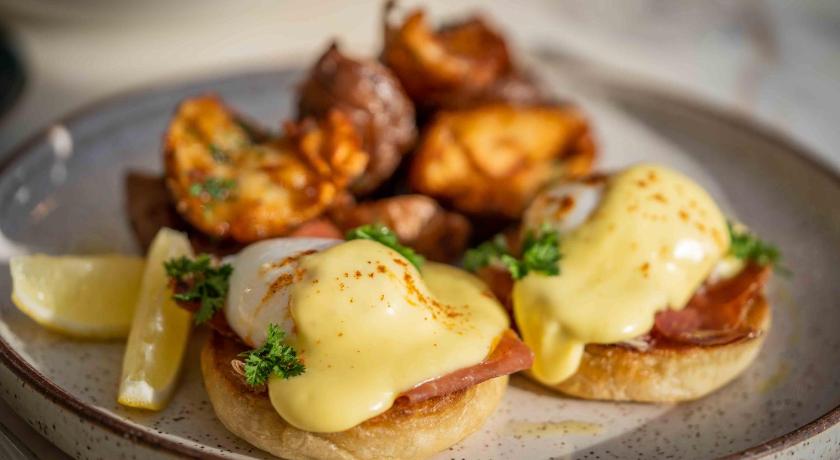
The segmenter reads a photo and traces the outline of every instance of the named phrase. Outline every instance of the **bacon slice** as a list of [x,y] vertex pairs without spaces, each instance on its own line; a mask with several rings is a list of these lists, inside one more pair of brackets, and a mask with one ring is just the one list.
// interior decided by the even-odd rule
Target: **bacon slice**
[[[649,345],[677,344],[709,346],[729,343],[752,336],[756,332],[744,324],[753,302],[760,294],[763,287],[769,278],[770,268],[750,263],[742,272],[730,279],[707,284],[697,291],[683,310],[667,310],[656,314],[654,329],[642,339]],[[478,276],[486,283],[512,316],[512,303],[511,294],[514,282],[507,272],[495,267],[485,267],[478,271]]]
[[744,325],[752,303],[759,294],[769,278],[770,268],[751,263],[735,277],[704,286],[697,291],[684,309],[663,311],[656,315],[654,328],[651,335],[654,340],[661,339],[679,343],[702,345],[718,345],[728,343],[750,336],[756,332]]
[[531,367],[533,360],[533,353],[518,337],[512,330],[507,330],[491,354],[481,363],[453,372],[421,384],[409,390],[398,397],[398,402],[415,403],[461,390],[493,378],[514,373]]

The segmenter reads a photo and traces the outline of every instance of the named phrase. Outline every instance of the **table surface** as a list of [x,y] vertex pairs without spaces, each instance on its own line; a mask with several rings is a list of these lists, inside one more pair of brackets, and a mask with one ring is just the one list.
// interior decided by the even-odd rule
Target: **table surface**
[[[737,2],[696,0],[680,2],[661,0],[536,0],[531,2],[441,0],[424,2],[434,18],[452,17],[480,8],[506,30],[521,50],[549,50],[573,60],[583,60],[692,94],[746,114],[787,133],[835,168],[840,168],[840,131],[836,127],[840,109],[840,3],[832,0],[744,0]],[[360,55],[373,54],[380,44],[380,0],[346,1],[209,0],[125,2],[90,0],[64,3],[47,0],[0,0],[0,24],[9,30],[23,56],[27,74],[26,88],[17,105],[0,122],[0,158],[9,154],[16,145],[57,118],[82,105],[126,89],[253,68],[284,66],[309,62],[335,37],[349,50]],[[0,458],[55,458],[63,456],[0,401]]]

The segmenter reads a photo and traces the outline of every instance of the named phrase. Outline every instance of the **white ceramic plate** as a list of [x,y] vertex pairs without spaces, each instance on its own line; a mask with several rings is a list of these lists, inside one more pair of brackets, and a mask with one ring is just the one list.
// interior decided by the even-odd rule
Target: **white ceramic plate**
[[[600,97],[577,95],[591,116],[603,151],[602,165],[610,168],[646,159],[672,164],[701,181],[741,219],[781,247],[794,276],[788,280],[776,278],[769,287],[776,322],[757,362],[740,379],[701,401],[676,406],[607,403],[572,400],[549,393],[520,378],[514,378],[500,408],[480,432],[442,454],[439,458],[696,458],[793,454],[809,458],[840,456],[840,434],[835,426],[840,419],[840,333],[840,309],[835,307],[840,296],[840,178],[789,141],[738,117],[633,85],[601,87]],[[4,258],[19,252],[74,253],[137,251],[124,211],[123,178],[128,170],[161,171],[160,139],[174,106],[185,97],[209,91],[219,92],[231,105],[271,127],[291,112],[293,87],[301,74],[294,71],[269,71],[138,92],[114,98],[77,113],[26,143],[0,172],[0,253]],[[2,397],[34,427],[72,456],[112,458],[184,456],[223,458],[260,458],[265,455],[229,434],[216,419],[202,387],[197,355],[199,336],[193,342],[182,382],[169,408],[157,414],[120,408],[115,401],[123,344],[76,342],[45,331],[17,311],[8,300],[10,291],[8,271],[4,264],[0,274],[0,344]]]

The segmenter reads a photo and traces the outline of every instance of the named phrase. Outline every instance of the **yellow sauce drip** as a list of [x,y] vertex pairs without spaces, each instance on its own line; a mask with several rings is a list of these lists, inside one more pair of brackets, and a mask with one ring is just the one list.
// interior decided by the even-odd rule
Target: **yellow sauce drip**
[[535,437],[549,436],[576,435],[580,434],[587,435],[596,435],[600,433],[603,428],[600,424],[576,420],[551,421],[541,422],[535,422],[520,420],[510,420],[506,426],[506,431],[515,437],[522,437],[526,436]]
[[586,343],[609,344],[631,339],[652,329],[655,312],[668,308],[682,309],[730,245],[725,218],[712,199],[702,188],[680,173],[659,166],[638,165],[609,177],[601,202],[585,222],[562,237],[561,275],[530,274],[515,284],[513,296],[515,316],[524,340],[536,354],[532,375],[545,384],[557,384],[576,372]]
[[766,394],[776,389],[786,381],[790,371],[790,370],[786,362],[780,362],[774,373],[761,382],[759,389],[759,393]]
[[496,340],[509,325],[503,309],[480,280],[459,269],[441,264],[425,263],[422,275],[398,253],[378,243],[365,240],[353,240],[302,258],[300,262],[303,277],[292,286],[290,309],[296,328],[296,336],[289,341],[302,355],[306,368],[305,374],[285,380],[273,376],[268,385],[271,402],[280,415],[293,426],[312,432],[333,432],[346,430],[389,409],[399,394],[421,383],[481,362],[489,353]]

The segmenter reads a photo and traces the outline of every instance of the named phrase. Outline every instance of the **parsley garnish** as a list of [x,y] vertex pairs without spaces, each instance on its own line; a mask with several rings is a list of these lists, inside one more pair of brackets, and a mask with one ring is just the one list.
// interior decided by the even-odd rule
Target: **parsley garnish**
[[228,154],[221,148],[216,145],[211,143],[208,147],[210,151],[212,158],[217,162],[221,163],[225,163],[229,161]]
[[510,273],[514,279],[521,279],[530,272],[539,272],[551,276],[560,274],[559,262],[562,256],[559,249],[559,238],[557,232],[545,227],[537,234],[530,232],[526,233],[522,248],[522,254],[520,260],[513,256],[510,252],[503,235],[497,235],[494,239],[484,242],[476,248],[468,250],[464,259],[464,267],[471,271],[476,271],[482,267],[497,263],[503,265]]
[[283,330],[275,324],[269,324],[266,342],[261,347],[239,355],[245,358],[244,369],[246,382],[253,387],[264,384],[272,374],[284,379],[300,375],[305,371],[305,367],[298,357],[295,349],[288,345],[283,344],[285,334]]
[[412,249],[399,243],[397,236],[391,229],[384,225],[378,224],[368,224],[349,230],[346,235],[346,240],[365,239],[378,242],[394,250],[403,256],[419,270],[425,261],[424,257],[418,254]]
[[229,279],[233,269],[230,264],[223,264],[217,267],[213,266],[210,256],[205,253],[193,259],[184,256],[166,261],[164,265],[167,276],[178,283],[182,283],[188,288],[182,292],[173,294],[174,300],[189,302],[200,302],[200,308],[196,311],[194,319],[196,324],[200,324],[212,318],[214,314],[222,308],[225,302],[229,286]]
[[222,179],[213,177],[209,177],[202,182],[197,182],[190,185],[189,192],[191,196],[198,197],[204,195],[208,196],[211,200],[218,201],[224,200],[230,197],[232,190],[236,185],[236,181],[231,179]]
[[495,262],[499,262],[511,271],[518,271],[518,260],[510,254],[504,236],[498,233],[492,240],[483,242],[476,248],[469,249],[465,254],[463,264],[466,269],[474,272],[483,267],[490,265]]
[[760,239],[754,234],[748,231],[736,229],[732,222],[727,221],[727,225],[731,242],[730,252],[733,256],[739,259],[752,261],[762,266],[773,266],[780,270],[781,253],[777,247]]

